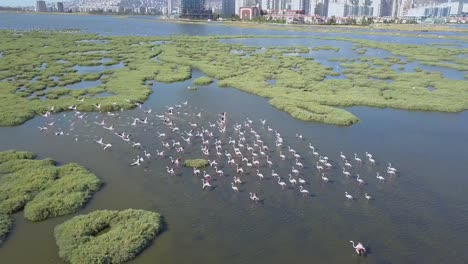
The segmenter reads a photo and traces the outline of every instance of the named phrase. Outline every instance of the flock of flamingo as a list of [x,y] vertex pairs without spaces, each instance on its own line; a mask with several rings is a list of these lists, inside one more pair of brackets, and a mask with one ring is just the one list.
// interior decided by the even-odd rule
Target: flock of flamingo
[[[172,176],[183,174],[182,166],[184,155],[192,156],[196,153],[186,153],[187,149],[199,148],[199,154],[209,161],[209,168],[193,168],[193,174],[200,179],[202,190],[214,188],[213,178],[218,177],[232,177],[231,187],[234,192],[240,193],[244,182],[256,177],[261,183],[264,178],[276,178],[279,190],[291,189],[295,190],[304,198],[312,196],[305,187],[310,181],[303,169],[307,166],[302,163],[308,161],[301,154],[290,146],[286,145],[282,135],[274,129],[263,118],[256,122],[248,118],[242,122],[230,124],[226,112],[217,115],[216,120],[211,120],[200,112],[196,114],[187,111],[188,101],[168,107],[162,114],[154,114],[152,109],[146,109],[139,103],[135,103],[141,111],[137,111],[142,116],[133,118],[123,126],[117,124],[116,119],[121,119],[118,113],[112,113],[108,112],[106,117],[99,121],[96,119],[106,115],[97,115],[93,118],[87,114],[78,112],[75,105],[68,108],[74,111],[68,132],[57,126],[52,114],[54,107],[42,115],[47,119],[45,125],[38,128],[42,132],[50,133],[57,136],[70,135],[74,129],[74,125],[80,122],[96,125],[109,134],[105,138],[114,137],[119,138],[140,153],[128,165],[137,167],[152,159],[167,161],[166,172]],[[367,184],[359,174],[352,176],[351,169],[366,166],[375,167],[376,161],[372,154],[365,152],[364,162],[355,152],[350,159],[341,151],[337,162],[332,163],[332,159],[320,154],[310,142],[307,147],[313,158],[312,163],[324,184],[332,183],[329,172],[332,168],[341,166],[340,170],[345,178],[354,178],[359,187]],[[129,128],[141,128],[145,131],[151,127],[157,130],[154,135],[161,148],[154,149],[139,142],[132,135]],[[394,176],[399,172],[388,163],[386,174],[382,175],[377,171],[375,178],[380,182],[384,182],[386,178]],[[102,137],[93,141],[104,150],[110,150],[113,146]],[[286,176],[281,176],[275,169],[275,165],[285,167],[289,163],[290,169]],[[364,254],[366,250],[362,243],[350,241],[358,254]],[[254,192],[249,192],[249,198],[256,203],[265,200]],[[345,191],[344,195],[346,200],[355,200],[354,196]],[[305,140],[301,134],[296,134],[296,140]],[[374,199],[366,192],[363,198],[370,200]],[[274,139],[274,144],[266,144],[267,139]],[[95,109],[100,110],[101,105],[97,104]],[[187,128],[183,130],[182,125]],[[191,121],[186,122],[190,117]]]

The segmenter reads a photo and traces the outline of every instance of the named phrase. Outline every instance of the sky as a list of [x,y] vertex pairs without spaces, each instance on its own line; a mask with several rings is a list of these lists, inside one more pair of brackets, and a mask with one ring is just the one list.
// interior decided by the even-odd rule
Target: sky
[[0,0],[0,6],[34,6],[36,1],[34,0]]

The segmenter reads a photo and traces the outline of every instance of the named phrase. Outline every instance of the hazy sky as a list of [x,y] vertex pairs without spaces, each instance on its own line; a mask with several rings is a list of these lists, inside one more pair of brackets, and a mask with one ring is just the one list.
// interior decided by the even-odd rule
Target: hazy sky
[[[0,0],[0,6],[34,6],[36,1],[34,0]],[[51,1],[46,1],[49,2]]]

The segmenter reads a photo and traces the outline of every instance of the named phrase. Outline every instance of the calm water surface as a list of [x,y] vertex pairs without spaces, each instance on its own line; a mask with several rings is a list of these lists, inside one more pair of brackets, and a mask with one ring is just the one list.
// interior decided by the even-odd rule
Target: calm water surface
[[[77,162],[91,170],[105,182],[104,187],[78,215],[98,209],[118,209],[135,208],[159,211],[168,225],[153,244],[131,263],[278,263],[287,261],[293,263],[467,263],[468,203],[466,188],[468,181],[468,112],[450,114],[355,107],[348,109],[362,120],[349,128],[297,121],[270,106],[267,100],[230,88],[218,88],[217,83],[191,91],[185,88],[192,83],[188,81],[171,84],[153,84],[154,92],[142,107],[160,114],[168,106],[188,100],[189,106],[182,108],[176,122],[184,131],[189,129],[187,122],[197,122],[206,127],[217,118],[217,113],[227,111],[229,127],[250,118],[266,143],[272,148],[274,136],[260,126],[259,119],[266,118],[269,125],[281,133],[286,143],[301,154],[305,167],[303,177],[309,182],[305,187],[312,195],[304,199],[296,188],[282,191],[271,175],[270,168],[264,167],[260,170],[267,178],[261,182],[252,172],[241,187],[242,193],[234,193],[229,185],[234,171],[224,166],[226,177],[216,179],[213,191],[201,191],[201,181],[188,169],[182,169],[176,177],[165,174],[166,160],[153,159],[140,167],[132,168],[127,165],[140,152],[91,122],[105,118],[120,128],[130,131],[134,140],[143,143],[154,156],[155,149],[162,149],[156,133],[166,128],[154,118],[152,125],[130,127],[131,117],[144,117],[141,109],[116,113],[115,118],[90,112],[87,116],[88,123],[77,122],[69,136],[57,137],[51,134],[39,133],[37,127],[44,124],[43,117],[37,117],[20,126],[0,129],[0,150],[17,149],[35,152],[40,158],[51,157],[60,163]],[[53,228],[74,215],[30,223],[19,213],[14,216],[15,226],[7,241],[0,248],[1,263],[61,263],[53,237]],[[41,27],[46,16],[50,27],[79,28],[89,27],[89,31],[114,35],[125,35],[132,31],[167,34],[216,34],[217,27],[160,23],[163,27],[155,30],[155,21],[98,17],[24,15],[25,19],[15,23],[30,28]],[[362,159],[366,150],[373,153],[377,161],[375,168],[365,165],[349,170],[354,174],[359,173],[368,184],[360,187],[354,178],[345,178],[341,172],[340,150],[350,157],[357,152]],[[332,182],[324,185],[314,166],[316,160],[307,147],[310,141],[322,155],[328,156],[334,166],[328,175]],[[281,162],[275,149],[271,151],[274,167],[286,183],[292,160]],[[384,172],[388,161],[400,171],[399,175],[380,184],[375,177],[376,172]],[[367,257],[357,257],[348,243],[350,239],[364,242],[370,251]],[[55,115],[57,126],[66,129],[74,118],[71,113]],[[103,151],[92,140],[102,136],[113,145],[111,151]],[[188,158],[200,156],[199,144],[195,143],[182,155],[171,155]],[[0,27],[10,27],[15,19],[0,13]],[[265,200],[255,205],[248,198],[249,191],[255,191]],[[241,34],[245,29],[221,27],[223,34]],[[345,190],[357,198],[353,201],[346,201],[344,195]],[[369,202],[362,197],[366,191],[376,199]],[[126,25],[129,29],[110,26],[112,21]],[[295,139],[295,133],[303,133],[305,140]],[[192,115],[202,111],[202,121]],[[200,72],[194,71],[193,78],[201,76]],[[224,140],[233,135],[231,128]],[[102,22],[91,25],[94,19]]]

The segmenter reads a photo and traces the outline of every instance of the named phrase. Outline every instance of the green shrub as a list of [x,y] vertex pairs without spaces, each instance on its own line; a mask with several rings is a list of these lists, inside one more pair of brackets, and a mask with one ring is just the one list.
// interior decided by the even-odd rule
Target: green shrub
[[194,168],[201,168],[205,167],[209,165],[209,161],[205,159],[189,159],[184,161],[184,166]]
[[2,244],[9,232],[13,224],[13,223],[10,217],[6,215],[2,214],[0,214],[0,245]]
[[161,218],[159,214],[152,212],[141,210],[128,209],[123,211],[109,211],[107,210],[95,211],[86,215],[77,216],[63,223],[55,228],[54,234],[59,250],[60,257],[71,263],[122,263],[134,258],[151,243],[161,230]]
[[38,221],[57,216],[73,213],[83,206],[101,186],[101,182],[96,176],[77,164],[69,164],[59,167],[55,166],[55,162],[49,159],[41,160],[35,160],[33,154],[28,152],[19,152],[13,150],[9,151],[0,152],[0,214],[11,214],[24,209],[24,214],[27,219],[34,221]]
[[196,85],[203,86],[211,84],[214,81],[209,77],[203,76],[205,77],[200,77],[194,80],[193,79],[193,84]]

